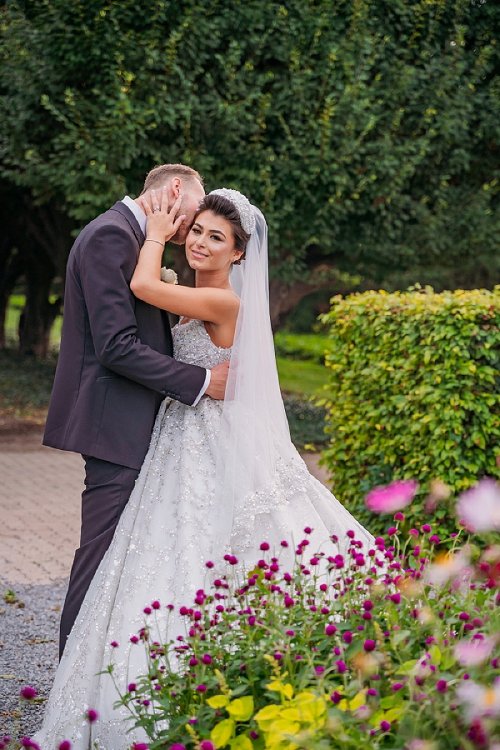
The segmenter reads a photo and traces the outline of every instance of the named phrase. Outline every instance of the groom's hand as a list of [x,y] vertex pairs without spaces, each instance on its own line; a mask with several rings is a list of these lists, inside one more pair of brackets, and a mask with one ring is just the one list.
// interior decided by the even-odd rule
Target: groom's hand
[[227,361],[213,367],[211,370],[211,376],[210,383],[205,393],[209,396],[214,399],[220,400],[224,399],[229,368],[229,362]]

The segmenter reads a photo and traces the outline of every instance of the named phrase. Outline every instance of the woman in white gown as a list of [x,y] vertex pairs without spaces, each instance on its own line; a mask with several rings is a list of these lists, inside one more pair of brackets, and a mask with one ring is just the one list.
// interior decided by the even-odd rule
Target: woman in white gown
[[[367,546],[372,537],[312,475],[291,443],[277,376],[268,307],[267,253],[267,228],[263,215],[238,192],[224,189],[213,192],[203,200],[185,244],[188,261],[196,271],[196,290],[160,282],[162,247],[178,205],[168,214],[165,206],[153,213],[147,205],[148,231],[131,287],[136,295],[148,302],[184,316],[172,332],[176,359],[208,368],[230,359],[230,371],[224,404],[204,396],[194,408],[166,398],[159,410],[146,459],[112,542],[95,575],[67,643],[47,705],[43,726],[33,739],[44,750],[56,750],[63,739],[71,741],[72,750],[126,750],[135,742],[148,741],[142,730],[130,730],[125,708],[112,709],[118,695],[109,674],[98,674],[114,661],[114,679],[124,692],[129,681],[147,671],[145,649],[129,640],[144,624],[144,607],[159,599],[161,607],[156,614],[167,641],[185,632],[179,608],[192,602],[197,590],[207,585],[207,560],[213,561],[212,577],[228,572],[222,556],[229,551],[242,562],[255,562],[258,546],[263,540],[278,550],[282,539],[301,540],[305,525],[312,527],[311,551],[336,533],[342,551],[346,531],[351,528]],[[89,724],[84,715],[88,708],[98,711],[99,720]],[[175,605],[167,624],[167,604]],[[340,551],[330,542],[331,553]]]

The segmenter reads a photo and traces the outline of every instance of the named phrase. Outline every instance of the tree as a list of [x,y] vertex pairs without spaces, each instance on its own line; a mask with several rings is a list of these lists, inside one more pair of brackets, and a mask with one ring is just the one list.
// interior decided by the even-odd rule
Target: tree
[[138,193],[145,173],[154,163],[180,161],[194,165],[205,175],[208,188],[223,185],[239,188],[264,210],[269,224],[274,323],[299,299],[320,284],[334,285],[339,273],[361,274],[380,284],[391,272],[421,267],[487,269],[487,284],[498,282],[497,243],[500,228],[499,57],[500,6],[468,0],[252,0],[215,0],[209,6],[192,0],[159,0],[154,6],[141,0],[44,0],[9,1],[2,11],[0,113],[5,124],[0,154],[2,176],[28,191],[36,205],[52,204],[79,226],[127,192]]

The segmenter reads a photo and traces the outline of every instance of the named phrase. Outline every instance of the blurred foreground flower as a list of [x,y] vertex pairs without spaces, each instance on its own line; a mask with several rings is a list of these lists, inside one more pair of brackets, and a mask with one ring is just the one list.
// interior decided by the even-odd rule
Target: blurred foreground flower
[[451,579],[456,579],[465,575],[471,572],[469,566],[470,561],[468,548],[464,548],[454,553],[441,553],[436,556],[434,562],[427,567],[425,574],[425,581],[436,586],[442,586]]
[[418,483],[413,480],[398,480],[386,486],[375,488],[369,492],[366,498],[366,505],[369,510],[378,513],[392,513],[405,507],[411,502],[418,488]]
[[464,520],[469,528],[478,533],[494,530],[500,530],[500,488],[496,481],[492,479],[483,479],[473,488],[463,493],[459,499],[457,505],[457,513],[460,519]]
[[492,654],[497,643],[498,639],[493,636],[489,638],[470,640],[462,640],[455,645],[454,653],[459,662],[465,666],[476,666],[488,660]]
[[500,682],[492,687],[486,687],[476,682],[468,681],[458,687],[456,694],[459,700],[463,705],[466,719],[469,723],[484,717],[493,718],[500,715]]

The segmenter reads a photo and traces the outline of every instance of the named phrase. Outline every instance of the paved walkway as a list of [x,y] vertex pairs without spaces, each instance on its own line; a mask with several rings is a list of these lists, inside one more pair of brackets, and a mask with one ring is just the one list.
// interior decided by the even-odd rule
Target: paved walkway
[[[41,432],[17,437],[2,437],[0,441],[0,582],[11,587],[21,584],[46,584],[68,576],[79,539],[80,515],[80,497],[83,486],[83,461],[80,455],[45,448],[41,444]],[[317,466],[318,455],[307,453],[304,457],[311,472],[326,484],[326,472]]]

